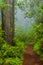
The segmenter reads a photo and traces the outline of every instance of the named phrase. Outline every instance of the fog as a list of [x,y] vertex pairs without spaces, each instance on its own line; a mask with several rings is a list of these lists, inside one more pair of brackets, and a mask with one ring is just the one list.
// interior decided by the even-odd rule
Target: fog
[[[32,23],[33,23],[33,19],[28,18],[24,18],[24,12],[17,7],[16,8],[15,12],[16,10],[15,18],[17,19],[13,21],[15,21],[15,27],[16,29],[21,28],[25,29],[23,30],[28,30]],[[2,17],[1,16],[1,10],[0,13],[0,21]]]

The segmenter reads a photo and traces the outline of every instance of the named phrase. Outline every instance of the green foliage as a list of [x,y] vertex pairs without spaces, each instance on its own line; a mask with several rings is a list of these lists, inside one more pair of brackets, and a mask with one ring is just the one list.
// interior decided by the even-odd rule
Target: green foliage
[[17,56],[14,60],[14,58],[9,58],[5,59],[5,61],[4,65],[21,65],[22,64],[22,60],[21,62],[20,60]]
[[0,8],[3,9],[6,5],[4,1],[5,0],[0,0]]
[[30,33],[28,37],[29,37],[29,43],[32,43],[34,45],[34,49],[35,53],[39,55],[41,59],[42,57],[43,59],[43,24],[41,23],[37,26],[38,25],[34,26],[33,25],[33,30],[31,27],[31,31],[29,30]]
[[[23,42],[18,42],[20,41],[16,42],[15,46],[12,46],[5,42],[3,38],[2,37],[2,33],[3,33],[1,29],[0,30],[0,65],[4,64],[5,65],[22,65],[23,58],[24,50],[25,46]],[[13,41],[15,41],[14,39]]]
[[36,42],[38,43],[34,44],[34,49],[35,53],[40,54],[40,42]]
[[3,32],[1,28],[0,29],[0,46],[3,42],[4,43],[2,36]]
[[9,3],[8,5],[4,0],[0,0],[0,8],[2,11],[6,11],[4,10],[5,8],[6,6],[6,8],[10,6],[11,8],[11,4]]
[[[35,1],[37,0],[28,0],[30,1],[26,0],[22,0],[24,1],[20,1],[17,3],[20,9],[22,9],[24,12],[25,18],[28,17],[28,18],[32,18],[33,17],[35,21],[36,19],[38,23],[41,22],[43,23],[43,0],[40,1],[40,0]],[[20,3],[21,3],[21,4],[20,5]]]
[[3,61],[2,57],[1,59],[0,57],[0,65],[2,65]]
[[14,38],[13,40],[14,44],[16,42],[15,46],[12,46],[7,43],[7,41],[6,43],[2,37],[3,32],[0,28],[0,65],[4,64],[5,65],[22,65],[23,57],[23,55],[25,51],[24,52],[25,45],[23,41],[19,41],[19,39],[17,42],[17,38]]
[[[22,44],[21,45],[20,44],[22,42],[18,43],[19,44],[18,46],[16,46],[14,47],[14,46],[9,46],[7,44],[5,44],[1,47],[2,59],[3,57],[16,57],[16,56],[18,57],[21,58],[24,52],[24,47],[23,46],[21,46]],[[20,45],[20,46],[19,45]],[[22,50],[23,49],[23,50]]]

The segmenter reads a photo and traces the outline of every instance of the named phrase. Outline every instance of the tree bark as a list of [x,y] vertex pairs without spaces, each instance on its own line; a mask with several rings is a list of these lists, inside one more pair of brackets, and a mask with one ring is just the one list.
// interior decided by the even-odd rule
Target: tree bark
[[10,4],[10,6],[5,7],[3,11],[2,12],[2,30],[4,31],[3,36],[4,39],[10,44],[12,44],[14,36],[14,0],[4,0],[6,4]]

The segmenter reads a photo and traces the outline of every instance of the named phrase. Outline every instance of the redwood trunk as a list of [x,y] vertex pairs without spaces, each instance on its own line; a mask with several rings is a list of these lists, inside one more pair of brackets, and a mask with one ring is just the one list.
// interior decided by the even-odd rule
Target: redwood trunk
[[12,44],[12,42],[14,35],[14,0],[4,0],[6,4],[10,4],[12,6],[8,6],[4,8],[4,11],[2,11],[2,28],[4,31],[4,32],[3,36],[6,41],[11,44]]

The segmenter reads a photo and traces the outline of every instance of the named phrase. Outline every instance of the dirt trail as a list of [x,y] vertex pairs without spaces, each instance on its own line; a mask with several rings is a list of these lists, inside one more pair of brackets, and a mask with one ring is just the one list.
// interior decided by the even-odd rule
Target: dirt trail
[[40,60],[39,56],[35,54],[33,50],[33,46],[31,45],[29,45],[25,48],[26,52],[24,55],[24,58],[23,65],[43,65],[43,61]]

